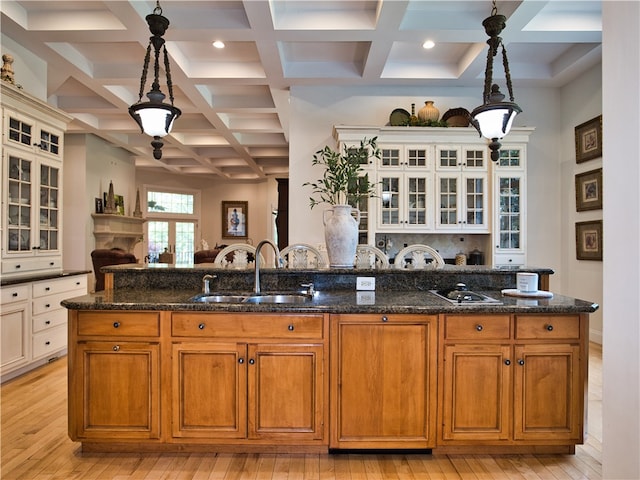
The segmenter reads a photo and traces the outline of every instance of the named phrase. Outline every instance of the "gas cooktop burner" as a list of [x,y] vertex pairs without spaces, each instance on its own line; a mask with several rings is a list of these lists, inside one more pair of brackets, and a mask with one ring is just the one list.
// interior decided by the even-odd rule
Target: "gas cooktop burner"
[[457,283],[456,287],[438,290],[431,290],[432,293],[454,304],[466,305],[473,304],[503,304],[500,300],[495,299],[486,295],[475,292],[469,290],[466,284],[462,283]]

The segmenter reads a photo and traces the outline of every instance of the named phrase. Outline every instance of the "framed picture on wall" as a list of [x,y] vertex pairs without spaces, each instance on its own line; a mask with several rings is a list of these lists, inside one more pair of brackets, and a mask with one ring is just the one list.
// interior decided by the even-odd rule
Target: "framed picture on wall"
[[602,168],[575,175],[576,201],[576,209],[578,212],[582,211],[602,209]]
[[575,140],[576,162],[579,163],[602,156],[602,114],[575,127]]
[[602,220],[578,222],[576,222],[576,252],[578,260],[589,260],[602,261],[603,249],[603,237]]
[[248,201],[222,201],[222,210],[221,214],[222,220],[222,238],[241,239],[248,239]]

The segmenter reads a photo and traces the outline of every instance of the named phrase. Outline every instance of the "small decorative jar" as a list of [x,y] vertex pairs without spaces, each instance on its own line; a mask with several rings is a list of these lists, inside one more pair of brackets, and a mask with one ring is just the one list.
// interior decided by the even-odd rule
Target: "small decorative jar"
[[425,122],[430,121],[438,121],[440,114],[439,110],[434,105],[434,101],[425,101],[425,105],[418,112],[418,117],[421,121]]

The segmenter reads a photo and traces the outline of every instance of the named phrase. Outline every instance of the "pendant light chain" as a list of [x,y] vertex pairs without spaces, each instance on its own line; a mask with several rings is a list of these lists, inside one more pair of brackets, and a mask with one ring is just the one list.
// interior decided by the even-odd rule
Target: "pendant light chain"
[[166,45],[163,46],[164,54],[164,62],[165,70],[167,81],[167,85],[169,96],[170,101],[173,106],[174,101],[173,86],[171,76],[169,60]]

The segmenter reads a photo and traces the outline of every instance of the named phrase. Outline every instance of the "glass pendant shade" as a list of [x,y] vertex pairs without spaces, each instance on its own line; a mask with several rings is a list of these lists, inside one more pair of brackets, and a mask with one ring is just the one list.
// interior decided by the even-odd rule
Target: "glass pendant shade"
[[152,137],[163,137],[170,133],[175,119],[180,115],[180,111],[175,107],[165,104],[154,104],[150,102],[145,102],[133,106],[129,109],[130,113],[136,122],[140,127],[142,132]]
[[502,138],[508,134],[511,128],[516,115],[522,111],[517,104],[510,102],[502,102],[495,104],[487,104],[476,108],[472,113],[473,122],[481,136],[490,140]]

